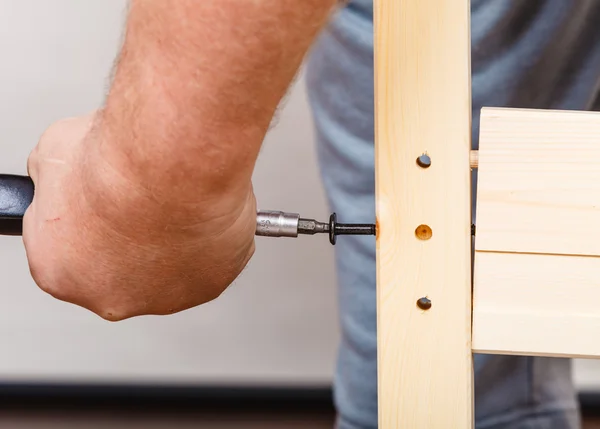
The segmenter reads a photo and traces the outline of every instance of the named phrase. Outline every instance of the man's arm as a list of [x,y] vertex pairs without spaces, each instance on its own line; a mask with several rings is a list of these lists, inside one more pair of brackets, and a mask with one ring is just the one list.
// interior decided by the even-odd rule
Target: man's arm
[[239,275],[254,251],[255,206],[251,177],[259,149],[277,107],[316,35],[330,16],[336,0],[230,0],[204,1],[132,0],[125,38],[105,106],[93,115],[61,121],[49,128],[29,158],[29,171],[36,184],[36,196],[24,219],[24,240],[33,277],[42,289],[62,300],[81,305],[112,321],[144,314],[165,314],[180,311],[214,299]]
[[312,41],[326,20],[335,2],[331,0],[241,0],[197,1],[133,0],[124,46],[118,64],[114,83],[101,118],[101,127],[108,135],[105,150],[118,160],[120,169],[128,172],[136,180],[153,184],[153,192],[162,191],[159,195],[172,197],[175,189],[187,200],[198,194],[198,184],[211,184],[215,180],[219,186],[239,186],[250,179],[256,157],[275,110],[287,89]]

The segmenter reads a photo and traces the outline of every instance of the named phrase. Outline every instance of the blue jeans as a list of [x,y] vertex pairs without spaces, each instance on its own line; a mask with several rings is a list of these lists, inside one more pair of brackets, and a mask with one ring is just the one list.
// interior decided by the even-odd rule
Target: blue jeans
[[[599,32],[595,27],[600,20],[600,7],[588,7],[585,11],[592,27],[583,22],[572,22],[579,8],[561,0],[526,2],[489,2],[472,0],[473,124],[473,147],[477,147],[479,111],[482,105],[522,107],[587,109],[598,100],[600,49],[585,45],[581,40]],[[316,43],[309,57],[307,78],[309,97],[314,116],[322,178],[331,210],[337,212],[341,222],[373,222],[375,215],[374,180],[373,37],[371,0],[356,0],[338,14]],[[373,237],[348,236],[340,239],[335,249],[338,279],[340,318],[342,333],[334,384],[339,429],[364,429],[377,427],[376,326],[375,241]],[[554,358],[476,355],[474,359],[475,371],[475,412],[477,429],[575,429],[581,425],[569,360]],[[568,25],[583,33],[580,39],[574,37],[566,52],[551,52],[564,36],[558,31]],[[580,67],[568,70],[575,79],[564,79],[564,62],[573,62],[573,51],[581,52]],[[514,38],[515,26],[520,28],[519,38]],[[557,60],[542,64],[545,57]],[[529,27],[518,26],[524,19]]]

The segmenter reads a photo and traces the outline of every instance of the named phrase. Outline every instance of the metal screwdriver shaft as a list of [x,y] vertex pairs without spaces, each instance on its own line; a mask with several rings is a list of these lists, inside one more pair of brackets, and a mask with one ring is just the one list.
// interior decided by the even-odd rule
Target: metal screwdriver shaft
[[279,237],[296,237],[300,234],[305,235],[312,235],[324,233],[329,235],[329,240],[332,245],[336,245],[337,235],[376,235],[376,226],[373,224],[342,224],[337,222],[337,216],[334,212],[331,216],[328,223],[320,222],[313,219],[307,219],[301,218],[298,214],[275,211],[259,211],[257,214],[256,236]]
[[300,234],[308,235],[312,235],[320,233],[328,233],[330,229],[329,224],[325,223],[319,222],[313,219],[303,219],[299,219],[298,232]]

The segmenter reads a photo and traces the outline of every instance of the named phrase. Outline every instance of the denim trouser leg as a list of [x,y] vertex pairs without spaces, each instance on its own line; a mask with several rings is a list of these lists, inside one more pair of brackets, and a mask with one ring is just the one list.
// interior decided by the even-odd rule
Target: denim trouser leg
[[[363,16],[350,7],[338,16],[320,38],[309,58],[307,80],[310,101],[314,116],[321,173],[331,210],[337,212],[341,222],[373,222],[375,215],[374,181],[373,26],[369,16]],[[377,427],[376,312],[375,241],[373,237],[347,236],[340,239],[335,249],[342,337],[339,351],[334,384],[335,401],[339,414],[338,429],[364,429]],[[580,426],[575,392],[571,379],[571,362],[567,359],[480,355],[474,357],[475,370],[476,420],[478,429],[574,429]],[[475,146],[477,133],[478,109],[481,104],[501,105],[504,100],[495,100],[489,79],[479,85],[478,75],[474,74],[473,85]],[[475,13],[473,25],[478,26]]]

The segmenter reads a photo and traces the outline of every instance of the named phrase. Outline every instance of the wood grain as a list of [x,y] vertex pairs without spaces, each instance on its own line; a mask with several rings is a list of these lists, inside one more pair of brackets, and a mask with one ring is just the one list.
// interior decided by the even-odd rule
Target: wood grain
[[600,113],[593,112],[487,108],[482,110],[478,159],[477,232],[475,243],[473,332],[473,350],[483,353],[586,357],[600,356],[600,343],[594,340],[600,337],[600,222]]
[[[473,394],[471,340],[470,160],[471,112],[470,81],[470,8],[468,0],[375,0],[376,184],[377,216],[378,224],[377,261],[379,428],[445,429],[473,427]],[[432,238],[425,241],[417,239],[415,232],[419,225],[426,225],[432,228]],[[416,158],[424,153],[431,157],[431,167],[424,169],[416,165]],[[416,301],[422,297],[430,298],[433,306],[427,312],[417,308]]]
[[473,325],[473,351],[481,353],[575,357],[600,357],[600,259],[596,257],[486,252],[478,252],[476,256]]
[[476,250],[496,250],[531,253],[586,255],[600,255],[600,112],[590,112],[487,108],[482,110],[480,135]]

